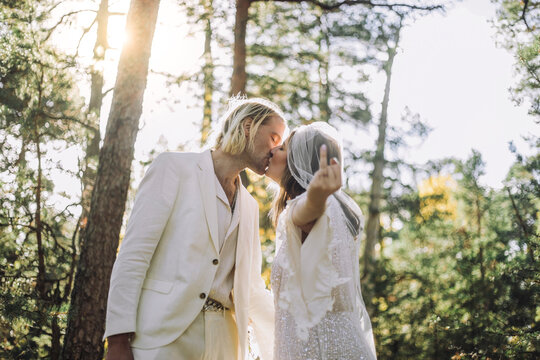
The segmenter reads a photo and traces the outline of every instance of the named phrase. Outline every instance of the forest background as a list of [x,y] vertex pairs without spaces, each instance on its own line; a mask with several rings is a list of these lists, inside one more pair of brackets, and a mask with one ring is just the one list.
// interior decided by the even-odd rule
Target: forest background
[[[379,359],[537,359],[540,355],[539,258],[540,166],[538,127],[540,120],[540,2],[528,0],[457,1],[293,0],[108,1],[2,0],[0,12],[0,359],[101,359],[104,353],[103,330],[109,277],[136,189],[147,166],[161,151],[195,151],[212,146],[212,133],[232,94],[266,97],[282,106],[291,128],[314,121],[326,121],[338,128],[345,141],[346,190],[360,203],[366,219],[360,260],[363,294],[371,316]],[[274,230],[268,218],[271,189],[269,181],[248,171],[241,178],[260,205],[260,238],[263,250],[263,276],[268,281],[274,250]],[[251,357],[258,357],[255,345]]]

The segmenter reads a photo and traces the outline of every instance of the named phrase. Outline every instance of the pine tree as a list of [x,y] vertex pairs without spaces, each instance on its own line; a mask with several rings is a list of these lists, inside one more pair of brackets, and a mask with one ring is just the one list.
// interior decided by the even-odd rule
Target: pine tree
[[159,1],[132,0],[126,26],[132,40],[124,46],[119,62],[117,78],[103,146],[100,152],[99,164],[88,223],[82,241],[80,259],[71,299],[67,330],[62,354],[65,359],[98,358],[103,357],[103,345],[101,337],[104,331],[105,315],[110,274],[116,256],[121,225],[124,213],[139,119],[142,111],[142,103],[146,82],[152,41],[158,13]]

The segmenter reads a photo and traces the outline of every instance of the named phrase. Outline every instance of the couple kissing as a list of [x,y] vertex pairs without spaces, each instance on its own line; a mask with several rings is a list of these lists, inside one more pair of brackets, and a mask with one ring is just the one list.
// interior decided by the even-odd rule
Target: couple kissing
[[[376,359],[371,323],[361,295],[358,262],[363,217],[357,204],[342,191],[342,149],[337,131],[327,123],[317,122],[295,128],[286,139],[287,126],[284,115],[277,105],[265,99],[234,99],[221,119],[222,128],[212,149],[197,153],[162,153],[151,164],[139,186],[125,235],[112,271],[108,299],[105,337],[108,341],[107,359],[203,359],[244,360],[249,356],[248,325],[252,327],[262,360],[325,359]],[[259,211],[257,202],[241,184],[239,173],[246,168],[270,178],[280,186],[274,200],[271,214],[276,230],[276,255],[272,265],[271,292],[267,291],[261,275],[262,254],[259,238]]]

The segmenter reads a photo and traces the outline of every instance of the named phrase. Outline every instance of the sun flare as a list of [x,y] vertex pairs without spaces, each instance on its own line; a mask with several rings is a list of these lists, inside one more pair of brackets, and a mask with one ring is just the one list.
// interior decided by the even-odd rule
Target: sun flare
[[126,30],[126,21],[125,16],[112,17],[109,19],[108,30],[108,34],[107,38],[108,44],[111,49],[121,49],[129,40],[129,34]]

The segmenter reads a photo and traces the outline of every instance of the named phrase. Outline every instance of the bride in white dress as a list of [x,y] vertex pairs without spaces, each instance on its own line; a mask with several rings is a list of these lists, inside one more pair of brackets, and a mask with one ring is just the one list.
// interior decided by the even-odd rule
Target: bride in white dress
[[277,227],[276,235],[277,253],[272,266],[271,285],[274,296],[275,310],[275,329],[274,360],[324,359],[376,359],[371,323],[362,298],[359,277],[359,253],[362,224],[362,214],[356,203],[341,190],[341,147],[336,130],[326,123],[318,122],[296,128],[282,146],[275,148],[266,174],[280,185],[280,191],[274,202],[273,217]]

